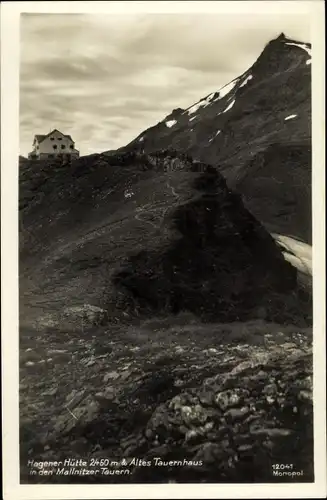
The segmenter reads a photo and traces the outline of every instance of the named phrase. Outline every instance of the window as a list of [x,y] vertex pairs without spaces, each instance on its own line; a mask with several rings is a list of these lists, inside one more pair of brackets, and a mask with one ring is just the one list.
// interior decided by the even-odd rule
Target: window
[[62,140],[62,137],[59,137],[56,139],[61,140]]
[[70,149],[74,149],[74,146],[72,145],[70,145]]
[[57,145],[53,145],[53,149],[57,149]]
[[66,146],[65,145],[61,145],[61,149],[65,149]]
[[53,154],[49,154],[48,156],[49,158],[53,158],[55,156]]
[[50,140],[53,141],[54,139],[54,137],[50,137]]

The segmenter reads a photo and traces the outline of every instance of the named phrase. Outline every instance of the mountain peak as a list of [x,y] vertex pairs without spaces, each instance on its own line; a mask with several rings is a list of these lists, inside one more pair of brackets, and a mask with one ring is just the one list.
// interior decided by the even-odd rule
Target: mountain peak
[[[122,150],[141,149],[147,153],[169,148],[186,153],[196,159],[216,166],[225,177],[231,188],[239,190],[254,215],[267,227],[277,233],[292,234],[306,241],[311,241],[310,218],[308,208],[310,204],[310,173],[307,166],[310,161],[310,64],[310,44],[290,39],[282,32],[265,46],[258,58],[250,68],[217,91],[206,96],[184,110],[177,108],[156,125],[146,130]],[[267,208],[265,199],[270,198],[272,192],[279,193],[283,185],[288,186],[288,193],[278,194],[275,208]],[[260,181],[255,178],[260,164],[261,168]],[[293,168],[295,156],[298,167],[295,173]],[[301,188],[304,178],[309,189]],[[298,180],[290,179],[291,174],[298,176]],[[286,215],[282,218],[280,212]]]
[[290,43],[300,44],[304,46],[310,46],[311,44],[307,42],[303,42],[296,39],[291,38],[287,36],[282,32],[279,36],[274,39],[273,39],[265,46],[276,46],[276,42],[279,43],[285,44]]
[[[283,46],[285,43],[293,41],[292,39],[288,37],[282,32],[277,36],[277,37],[272,39],[266,44],[265,49],[269,48],[273,48],[275,49]],[[264,49],[263,54],[265,51]]]
[[277,40],[285,40],[287,38],[283,32],[277,37],[276,41]]

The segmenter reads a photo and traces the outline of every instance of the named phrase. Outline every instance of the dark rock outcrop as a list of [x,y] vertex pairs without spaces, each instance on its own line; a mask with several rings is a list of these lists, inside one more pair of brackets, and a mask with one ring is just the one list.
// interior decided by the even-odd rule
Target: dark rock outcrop
[[95,155],[79,159],[70,166],[51,164],[28,165],[21,169],[20,190],[21,309],[22,321],[42,325],[58,323],[58,310],[63,325],[69,318],[63,319],[61,311],[69,306],[73,310],[92,306],[104,309],[109,320],[129,319],[161,313],[175,314],[182,311],[191,311],[205,320],[235,321],[257,317],[283,322],[295,321],[306,316],[296,297],[296,271],[284,258],[274,240],[245,208],[239,196],[231,191],[217,169],[172,152],[145,155],[132,152],[113,156]]

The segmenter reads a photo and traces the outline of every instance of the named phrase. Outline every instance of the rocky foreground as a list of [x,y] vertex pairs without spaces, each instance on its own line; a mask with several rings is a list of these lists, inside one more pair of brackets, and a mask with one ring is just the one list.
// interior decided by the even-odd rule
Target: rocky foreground
[[[151,319],[138,327],[110,326],[75,332],[47,332],[25,331],[21,333],[20,381],[21,482],[26,483],[237,482],[313,481],[312,392],[312,329],[256,321],[228,324],[201,324],[190,315],[181,314],[175,318]],[[125,458],[124,474],[117,472],[122,469],[121,465],[105,467],[111,474],[66,475],[56,472],[56,467],[44,467],[50,475],[32,475],[28,461],[63,461],[70,458],[87,460],[88,468],[101,470],[100,463],[107,464],[109,459],[120,463]],[[275,475],[279,464],[287,465],[282,474]]]

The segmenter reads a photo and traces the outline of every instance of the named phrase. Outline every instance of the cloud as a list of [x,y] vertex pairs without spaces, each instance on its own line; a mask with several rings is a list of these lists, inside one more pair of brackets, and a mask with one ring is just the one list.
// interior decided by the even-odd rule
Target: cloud
[[176,107],[187,107],[211,92],[215,91],[248,68],[258,56],[267,42],[283,31],[287,36],[303,41],[310,41],[310,27],[306,15],[282,15],[174,14],[89,15],[81,14],[24,14],[21,19],[20,118],[21,153],[27,155],[35,133],[46,133],[52,128],[57,128],[72,135],[82,154],[120,147],[132,140],[145,129],[161,120]]

